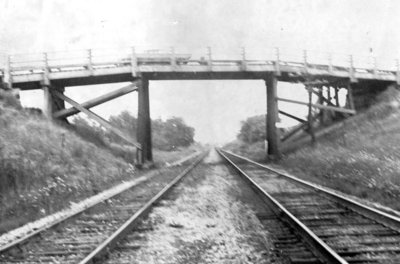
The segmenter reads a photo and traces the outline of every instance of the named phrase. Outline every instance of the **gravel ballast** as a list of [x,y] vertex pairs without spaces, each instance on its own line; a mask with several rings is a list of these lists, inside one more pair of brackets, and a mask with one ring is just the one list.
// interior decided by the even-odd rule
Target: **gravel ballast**
[[107,263],[136,263],[270,263],[267,250],[271,247],[271,243],[268,239],[268,233],[256,217],[256,212],[247,204],[241,201],[241,191],[243,182],[238,181],[237,177],[230,172],[227,167],[221,164],[214,164],[220,160],[216,152],[212,151],[206,161],[207,165],[201,165],[185,178],[179,186],[170,194],[168,199],[161,202],[159,206],[155,207],[149,216],[136,231],[131,234],[111,255]]

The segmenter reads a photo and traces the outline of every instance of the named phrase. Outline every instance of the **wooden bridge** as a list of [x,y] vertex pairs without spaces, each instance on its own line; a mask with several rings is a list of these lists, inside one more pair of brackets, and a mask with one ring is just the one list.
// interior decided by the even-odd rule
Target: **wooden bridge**
[[[91,50],[12,55],[4,57],[0,73],[1,82],[4,89],[17,88],[22,90],[43,89],[45,97],[44,113],[50,118],[64,119],[79,112],[83,112],[140,149],[138,158],[139,162],[152,160],[150,111],[149,106],[149,81],[153,80],[248,79],[265,79],[267,94],[267,129],[268,155],[274,157],[280,156],[280,143],[287,140],[297,132],[304,129],[313,137],[313,125],[316,121],[323,122],[323,118],[328,113],[335,118],[353,114],[368,103],[370,95],[381,91],[392,83],[400,84],[400,69],[398,61],[389,67],[379,67],[375,58],[366,56],[362,58],[340,54],[318,53],[304,51],[290,56],[277,48],[269,49],[265,57],[253,56],[243,48],[233,59],[220,58],[218,54],[213,54],[211,48],[207,49],[204,57],[196,58],[189,52],[177,52],[172,48],[166,51],[158,50],[136,50],[132,48],[107,51]],[[138,91],[139,97],[137,143],[129,136],[114,128],[104,119],[88,110],[92,107],[133,91]],[[83,103],[78,103],[63,94],[65,87],[95,84],[115,83],[118,82],[132,82],[132,84]],[[303,102],[277,97],[277,81],[304,83],[309,95],[309,102]],[[278,100],[308,106],[310,111],[307,120],[289,113],[278,110]],[[300,125],[281,137],[276,127],[278,113],[299,121]],[[339,105],[338,89],[347,89],[347,101],[345,105]],[[74,106],[69,109],[65,109],[64,101]],[[313,98],[317,94],[318,102],[313,104]]]

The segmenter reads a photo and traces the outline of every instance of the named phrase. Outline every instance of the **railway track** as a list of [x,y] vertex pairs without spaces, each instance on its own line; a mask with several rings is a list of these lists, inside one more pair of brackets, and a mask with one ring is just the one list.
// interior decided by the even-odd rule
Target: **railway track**
[[[398,218],[362,204],[323,188],[257,163],[245,158],[225,151],[218,152],[235,168],[252,187],[270,206],[280,218],[284,219],[302,238],[312,248],[312,252],[324,263],[400,263],[400,218]],[[315,263],[310,260],[301,263]],[[290,238],[286,243],[291,243]]]
[[0,263],[19,263],[23,264],[40,263],[93,263],[105,254],[121,239],[134,228],[138,221],[150,211],[152,206],[167,194],[174,185],[178,182],[196,166],[205,157],[204,153],[196,157],[194,161],[184,169],[174,168],[159,177],[154,177],[150,180],[144,182],[84,211],[78,215],[66,219],[62,222],[33,236],[28,236],[19,240],[17,244],[13,243],[8,246],[3,246],[0,250]]
[[[202,221],[198,219],[200,212],[195,209],[200,204],[204,206],[203,210],[207,211],[205,218],[219,207],[208,208],[208,204],[203,202],[205,198],[198,187],[204,187],[218,193],[218,189],[213,189],[212,178],[224,186],[222,177],[230,182],[237,182],[231,187],[232,194],[228,194],[227,203],[240,201],[251,208],[257,219],[261,222],[262,228],[259,232],[265,230],[267,235],[264,239],[260,239],[264,234],[255,234],[246,228],[245,234],[250,238],[252,246],[257,247],[258,252],[249,255],[248,251],[243,251],[240,260],[236,259],[235,263],[267,263],[318,264],[326,263],[313,253],[310,247],[287,223],[283,222],[279,218],[242,179],[238,177],[236,172],[221,175],[216,172],[211,165],[203,165],[195,174],[196,178],[185,179],[185,183],[176,187],[167,198],[168,202],[162,204],[163,212],[169,207],[179,207],[180,212],[187,214],[189,209],[192,214],[188,216],[196,224],[195,233],[192,226],[178,226],[174,228],[187,231],[175,232],[168,239],[163,237],[156,249],[153,247],[154,239],[150,233],[165,229],[165,218],[153,216],[153,220],[148,219],[140,224],[137,229],[130,232],[102,262],[108,264],[149,263],[232,263],[232,257],[236,254],[234,249],[228,254],[223,247],[231,242],[236,237],[224,237],[222,244],[220,238],[223,228],[215,230],[212,235],[202,228]],[[193,189],[191,195],[197,196],[196,202],[188,207],[180,203],[188,200],[184,185],[190,185]],[[229,166],[214,163],[214,166],[224,167],[223,171],[230,172]],[[247,245],[243,240],[234,246],[241,247]],[[188,233],[196,237],[195,242],[187,238]],[[274,248],[269,248],[269,240],[275,240]],[[236,226],[231,226],[233,236],[238,230]],[[196,186],[195,179],[200,180],[204,185]],[[221,220],[231,223],[225,214]],[[212,221],[211,229],[219,224]],[[257,245],[257,238],[265,242]],[[183,200],[177,201],[180,195],[184,196]],[[169,248],[171,241],[174,245],[173,249]],[[249,215],[246,215],[247,219],[242,221],[249,222]],[[170,256],[167,261],[163,254]],[[216,204],[219,196],[214,196]],[[205,246],[199,241],[207,241]],[[239,187],[241,192],[236,192]],[[153,256],[148,256],[150,251]],[[159,232],[156,237],[160,238]],[[141,254],[142,249],[145,253]],[[264,257],[259,258],[260,254]],[[161,249],[157,250],[159,245]]]

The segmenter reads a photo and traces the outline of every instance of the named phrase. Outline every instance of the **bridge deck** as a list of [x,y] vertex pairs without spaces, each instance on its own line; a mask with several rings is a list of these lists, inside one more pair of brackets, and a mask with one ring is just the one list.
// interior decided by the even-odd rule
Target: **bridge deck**
[[4,81],[24,90],[40,88],[43,82],[49,81],[68,86],[130,81],[141,73],[151,80],[174,80],[197,79],[263,79],[267,72],[277,72],[281,81],[295,81],[306,76],[322,77],[329,79],[353,79],[372,80],[388,82],[399,82],[399,71],[359,68],[353,67],[351,63],[348,67],[335,65],[331,63],[321,64],[306,62],[293,62],[276,59],[272,60],[227,60],[191,60],[188,54],[144,54],[121,57],[108,61],[97,62],[89,51],[89,57],[82,58],[79,63],[69,63],[59,60],[49,60],[46,54],[43,60],[30,60],[9,61],[5,68],[0,69],[0,73],[3,77]]

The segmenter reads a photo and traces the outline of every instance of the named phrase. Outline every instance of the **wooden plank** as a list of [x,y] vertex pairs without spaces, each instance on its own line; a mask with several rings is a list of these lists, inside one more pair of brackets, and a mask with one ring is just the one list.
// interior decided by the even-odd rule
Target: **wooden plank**
[[[311,104],[312,107],[321,109],[330,110],[338,112],[346,113],[351,114],[356,114],[356,111],[352,109],[340,108],[341,107],[327,106],[319,104]],[[286,102],[303,105],[308,106],[309,106],[309,103],[289,99],[281,98],[278,97],[277,100],[279,101]]]
[[281,114],[293,119],[297,121],[302,123],[306,123],[308,121],[301,118],[295,116],[281,110],[277,111]]
[[308,122],[304,123],[294,128],[281,137],[281,141],[283,142],[287,140],[295,134],[301,130],[306,128],[308,126]]
[[317,80],[315,81],[309,81],[301,82],[305,85],[312,86],[324,86],[329,85],[332,83],[328,81],[321,81]]
[[118,136],[123,139],[128,143],[132,144],[133,145],[139,149],[141,149],[141,145],[140,144],[136,142],[124,133],[118,129],[112,126],[109,122],[93,112],[83,107],[78,103],[70,98],[59,92],[55,90],[50,91],[56,96],[63,100],[72,105],[80,111],[86,114],[86,115],[94,120],[107,129],[108,129]]
[[[83,108],[88,109],[101,104],[103,103],[124,95],[137,90],[136,82],[131,84],[123,87],[114,91],[108,93],[87,101],[81,104],[80,104]],[[80,112],[80,110],[74,107],[69,108],[61,110],[54,113],[53,116],[55,118],[66,118]]]

